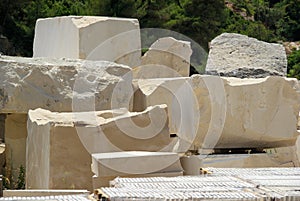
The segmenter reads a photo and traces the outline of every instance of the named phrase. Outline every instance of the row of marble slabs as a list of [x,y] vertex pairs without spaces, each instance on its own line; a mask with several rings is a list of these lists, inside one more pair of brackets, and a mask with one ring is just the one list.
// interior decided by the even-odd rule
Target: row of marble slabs
[[116,178],[112,183],[112,187],[101,189],[101,196],[109,200],[254,200],[269,201],[273,200],[284,201],[293,201],[300,200],[300,168],[206,168],[211,174],[196,176],[167,177],[145,178]]

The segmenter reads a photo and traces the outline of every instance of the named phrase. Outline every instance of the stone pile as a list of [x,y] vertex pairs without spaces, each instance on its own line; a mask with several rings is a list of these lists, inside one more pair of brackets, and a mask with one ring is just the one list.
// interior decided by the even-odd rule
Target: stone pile
[[[140,53],[141,45],[138,21],[133,19],[70,16],[37,20],[34,45],[34,59],[0,56],[0,134],[5,136],[7,160],[15,174],[20,165],[26,166],[26,188],[45,188],[62,189],[83,188],[91,190],[103,186],[108,186],[109,181],[118,176],[134,177],[139,176],[177,176],[182,174],[181,163],[186,174],[199,174],[199,168],[208,166],[223,167],[274,167],[299,166],[299,144],[297,126],[300,108],[300,85],[296,79],[282,77],[286,74],[286,57],[282,46],[263,42],[237,34],[223,34],[212,41],[206,70],[210,74],[217,74],[225,76],[199,75],[189,76],[190,57],[192,53],[190,42],[177,40],[169,37],[158,39],[143,57]],[[231,153],[232,150],[251,150],[258,151],[264,149],[277,152],[272,154],[264,153],[250,155],[240,154],[223,156],[225,152]],[[205,153],[221,153],[206,157]],[[184,156],[195,152],[201,155]],[[179,156],[183,156],[179,164]]]
[[110,62],[102,61],[90,61],[66,59],[27,58],[0,56],[0,112],[3,118],[1,118],[3,127],[0,130],[5,130],[6,155],[8,168],[12,171],[14,176],[17,176],[20,166],[26,167],[25,161],[27,130],[27,114],[30,109],[43,108],[48,110],[60,112],[104,110],[114,108],[128,108],[132,107],[131,95],[133,92],[131,81],[132,77],[131,69],[127,66]]

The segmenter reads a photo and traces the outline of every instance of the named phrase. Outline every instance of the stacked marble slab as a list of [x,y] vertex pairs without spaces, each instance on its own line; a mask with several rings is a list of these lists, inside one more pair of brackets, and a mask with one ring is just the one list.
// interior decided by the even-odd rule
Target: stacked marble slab
[[5,197],[1,197],[0,200],[11,201],[16,201],[21,200],[19,201],[29,200],[33,200],[44,201],[42,200],[49,201],[51,200],[60,201],[70,200],[75,201],[90,201],[89,197],[86,195],[55,195],[53,196],[44,196],[26,197],[19,196]]
[[208,175],[196,176],[190,176],[166,178],[167,177],[143,178],[117,178],[112,182],[113,186],[109,188],[102,188],[102,196],[108,200],[121,200],[125,199],[132,200],[175,200],[234,200],[263,200],[300,200],[300,195],[298,191],[300,184],[300,172],[299,168],[208,168],[207,170],[213,173]]

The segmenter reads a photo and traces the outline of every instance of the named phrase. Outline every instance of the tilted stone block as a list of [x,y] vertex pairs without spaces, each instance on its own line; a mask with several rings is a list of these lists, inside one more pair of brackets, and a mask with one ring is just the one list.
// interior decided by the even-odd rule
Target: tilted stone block
[[107,110],[96,112],[64,113],[56,113],[41,109],[30,110],[28,116],[28,130],[26,160],[26,182],[27,188],[41,188],[68,189],[72,188],[92,190],[91,153],[98,153],[127,151],[159,151],[165,148],[171,141],[169,134],[167,112],[166,104],[150,107],[141,112],[129,112],[125,109]]

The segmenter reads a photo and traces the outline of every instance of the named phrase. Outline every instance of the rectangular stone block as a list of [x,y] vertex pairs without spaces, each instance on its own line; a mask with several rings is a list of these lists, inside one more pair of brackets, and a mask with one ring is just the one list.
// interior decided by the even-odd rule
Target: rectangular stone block
[[194,75],[190,78],[170,78],[134,80],[134,84],[136,89],[135,96],[134,109],[141,109],[154,104],[167,104],[169,109],[169,125],[171,133],[175,133],[178,137],[178,141],[174,143],[174,150],[178,152],[183,152],[189,149],[198,150],[203,148],[207,149],[222,148],[269,148],[289,146],[294,145],[299,132],[297,132],[298,115],[300,107],[300,89],[298,81],[292,78],[275,77],[277,76],[255,79],[253,78],[249,79],[229,78],[205,75]]
[[92,170],[95,175],[99,177],[117,176],[137,175],[157,173],[172,172],[181,172],[182,170],[179,160],[179,156],[175,153],[167,152],[150,152],[132,151],[130,152],[122,152],[104,153],[100,153],[92,154]]
[[[30,110],[28,116],[28,131],[26,157],[26,182],[27,188],[38,189],[74,189],[72,188],[92,190],[92,178],[93,174],[91,170],[91,154],[96,153],[139,150],[142,151],[159,151],[169,144],[171,140],[169,134],[166,108],[165,104],[156,106],[149,107],[144,111],[131,113],[124,109],[107,110],[96,112],[66,113],[56,113],[41,109]],[[152,126],[148,126],[152,114],[155,118]],[[162,122],[163,127],[158,130],[155,128]],[[136,123],[135,128],[133,123]]]
[[272,76],[266,78],[254,79],[223,78],[224,82],[224,87],[226,94],[226,116],[221,136],[216,146],[221,148],[232,147],[256,147],[267,148],[282,147],[294,145],[296,140],[299,135],[297,131],[297,115],[300,109],[300,88],[297,79]]
[[260,41],[255,38],[249,37],[245,35],[234,33],[224,33],[211,40],[210,47],[206,68],[206,73],[209,74],[224,76],[226,77],[253,78],[272,76],[286,76],[287,72],[287,58],[285,49],[282,44],[270,43]]
[[33,47],[33,57],[67,58],[77,59],[98,60],[102,60],[115,62],[125,64],[132,67],[136,66],[140,64],[141,50],[141,45],[139,23],[137,19],[123,18],[88,16],[61,16],[63,17],[46,18],[37,20],[35,28],[35,35]]
[[73,111],[88,111],[103,110],[115,108],[126,108],[130,109],[132,89],[132,76],[131,69],[127,66],[104,61],[90,61],[63,59],[31,58],[14,57],[0,56],[0,113],[27,113],[29,109],[43,108],[52,111],[64,112]]

